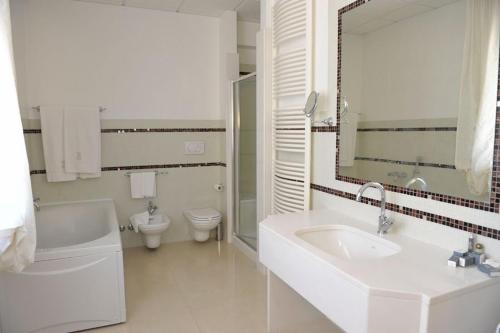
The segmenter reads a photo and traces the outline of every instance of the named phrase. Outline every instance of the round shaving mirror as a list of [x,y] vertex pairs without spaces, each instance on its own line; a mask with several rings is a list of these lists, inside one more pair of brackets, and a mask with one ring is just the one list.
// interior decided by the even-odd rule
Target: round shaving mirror
[[309,95],[304,108],[303,111],[306,117],[311,118],[314,114],[317,108],[318,98],[319,94],[315,91],[311,91]]

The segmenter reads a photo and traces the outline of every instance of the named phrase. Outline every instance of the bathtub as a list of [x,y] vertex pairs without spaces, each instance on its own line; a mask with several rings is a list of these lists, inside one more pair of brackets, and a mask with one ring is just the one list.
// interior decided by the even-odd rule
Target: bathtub
[[29,332],[46,333],[65,333],[124,322],[126,320],[122,247],[113,200],[96,200],[42,205],[40,211],[36,213],[37,245],[34,263],[20,273],[0,273],[0,333],[25,333]]

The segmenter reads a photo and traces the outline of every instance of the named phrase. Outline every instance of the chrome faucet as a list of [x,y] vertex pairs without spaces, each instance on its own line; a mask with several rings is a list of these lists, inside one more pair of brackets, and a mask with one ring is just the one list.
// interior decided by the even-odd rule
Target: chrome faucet
[[413,185],[417,183],[419,183],[420,188],[422,191],[426,191],[427,189],[427,184],[425,180],[423,178],[419,177],[414,177],[407,182],[405,186],[406,188],[410,188]]
[[148,207],[147,209],[150,215],[153,215],[156,211],[159,208],[155,205],[154,205],[152,201],[149,201],[148,203]]
[[40,211],[40,199],[41,198],[37,197],[33,199],[33,204],[34,206],[36,211]]
[[378,223],[378,229],[377,233],[380,235],[386,234],[393,224],[393,221],[387,217],[385,212],[386,208],[386,196],[384,187],[380,183],[374,182],[370,182],[363,185],[359,190],[356,196],[356,201],[360,202],[363,194],[366,189],[371,187],[379,190],[381,194],[381,200],[380,198],[381,206],[380,206],[381,210]]

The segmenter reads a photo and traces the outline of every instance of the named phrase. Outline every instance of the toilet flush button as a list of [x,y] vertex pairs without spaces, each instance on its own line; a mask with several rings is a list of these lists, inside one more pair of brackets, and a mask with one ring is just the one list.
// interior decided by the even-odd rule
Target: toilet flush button
[[187,141],[185,142],[184,143],[184,154],[187,155],[195,155],[204,154],[205,150],[205,143],[202,141]]

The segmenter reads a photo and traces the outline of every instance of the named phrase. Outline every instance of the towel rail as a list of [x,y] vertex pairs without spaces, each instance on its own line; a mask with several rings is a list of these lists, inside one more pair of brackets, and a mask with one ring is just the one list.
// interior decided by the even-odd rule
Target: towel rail
[[[129,177],[134,173],[148,172],[146,169],[145,171],[131,172],[126,172],[124,175],[128,177]],[[155,175],[165,175],[169,173],[166,171],[161,171],[155,170]]]
[[[34,106],[36,107],[32,107],[32,109],[38,112],[40,112],[40,106]],[[106,111],[106,108],[101,106],[99,106],[99,112],[103,112]]]

